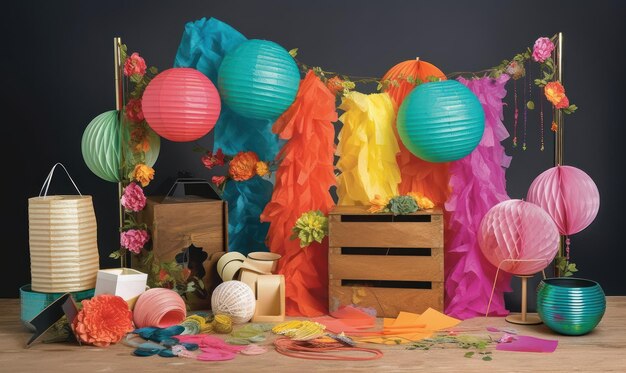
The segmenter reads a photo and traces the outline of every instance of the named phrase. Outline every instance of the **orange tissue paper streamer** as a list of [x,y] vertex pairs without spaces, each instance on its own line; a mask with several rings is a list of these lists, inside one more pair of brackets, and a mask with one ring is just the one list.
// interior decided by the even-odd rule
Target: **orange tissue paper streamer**
[[291,240],[292,229],[297,219],[306,211],[319,210],[326,215],[335,204],[328,189],[335,184],[334,167],[334,128],[332,122],[336,121],[335,97],[311,70],[301,82],[294,104],[277,119],[272,129],[282,139],[288,140],[277,156],[280,164],[276,172],[276,181],[272,197],[261,215],[261,221],[270,223],[267,239],[267,244],[271,251],[281,255],[278,266],[278,273],[285,275],[286,291],[286,314],[292,316],[318,316],[326,314],[328,310],[328,241],[326,237],[321,244],[316,242],[305,248],[300,248],[298,240]]
[[[420,193],[431,200],[437,206],[443,206],[449,193],[448,180],[449,182],[448,163],[435,163],[427,162],[413,155],[403,144],[396,131],[400,151],[397,157],[397,162],[401,175],[401,181],[398,187],[400,195],[405,195],[410,192]],[[383,80],[396,80],[399,85],[389,84],[385,90],[399,108],[406,97],[416,86],[407,81],[406,77],[410,76],[425,81],[431,76],[441,79],[446,80],[445,74],[435,66],[427,62],[417,59],[402,62],[394,66],[383,76]]]

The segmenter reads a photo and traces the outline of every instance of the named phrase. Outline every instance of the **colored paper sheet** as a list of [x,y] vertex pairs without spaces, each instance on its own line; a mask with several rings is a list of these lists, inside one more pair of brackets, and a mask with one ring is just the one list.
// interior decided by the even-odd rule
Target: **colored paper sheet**
[[450,328],[455,326],[459,324],[461,320],[448,316],[442,313],[431,308],[428,308],[425,312],[420,315],[416,320],[416,324],[426,324],[425,328],[429,330],[440,330]]
[[558,345],[558,340],[550,340],[527,336],[519,336],[511,342],[507,343],[500,343],[496,346],[496,350],[501,351],[528,352],[533,352],[550,353],[555,351]]

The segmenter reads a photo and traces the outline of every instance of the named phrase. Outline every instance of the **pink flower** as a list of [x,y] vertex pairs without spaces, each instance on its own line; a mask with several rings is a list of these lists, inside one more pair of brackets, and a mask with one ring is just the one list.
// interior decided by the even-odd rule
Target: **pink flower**
[[211,180],[212,182],[218,186],[225,182],[226,178],[225,176],[213,176]]
[[535,41],[533,50],[532,57],[534,61],[542,63],[551,56],[551,54],[555,47],[553,43],[549,38],[545,37],[540,37]]
[[142,109],[142,103],[140,99],[130,99],[127,104],[125,108],[125,114],[127,118],[131,121],[135,123],[141,123],[145,118]]
[[120,233],[120,240],[121,246],[136,254],[139,254],[141,250],[149,240],[149,236],[147,232],[148,231],[135,229],[131,229]]
[[218,149],[216,153],[214,154],[213,155],[212,151],[208,151],[205,155],[201,157],[201,160],[204,165],[207,169],[211,169],[215,166],[220,166],[224,165],[224,161],[225,157],[221,149]]
[[129,77],[135,74],[142,76],[145,74],[147,67],[143,58],[139,56],[139,54],[135,52],[131,56],[127,58],[124,64],[124,75]]
[[123,194],[121,198],[121,203],[124,208],[129,211],[141,211],[145,206],[146,202],[146,198],[143,190],[139,185],[132,181],[128,186],[124,188]]

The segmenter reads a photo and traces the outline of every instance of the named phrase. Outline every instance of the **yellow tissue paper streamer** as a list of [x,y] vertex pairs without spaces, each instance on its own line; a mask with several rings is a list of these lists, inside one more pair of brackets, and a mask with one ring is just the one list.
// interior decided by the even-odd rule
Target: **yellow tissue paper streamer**
[[339,108],[346,112],[338,119],[344,124],[338,136],[338,144],[336,153],[339,157],[337,167],[341,172],[337,179],[338,205],[369,205],[371,200],[377,195],[388,197],[398,195],[398,185],[401,179],[400,172],[396,159],[399,148],[394,131],[395,115],[394,104],[387,93],[367,95],[353,91],[345,95]]

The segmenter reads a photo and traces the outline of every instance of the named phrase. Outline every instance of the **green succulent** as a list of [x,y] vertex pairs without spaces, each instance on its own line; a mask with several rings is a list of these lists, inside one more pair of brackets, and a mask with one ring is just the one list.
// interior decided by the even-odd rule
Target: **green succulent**
[[389,208],[390,212],[394,215],[403,215],[412,213],[418,210],[419,208],[414,198],[407,196],[396,196],[391,199],[389,203]]

